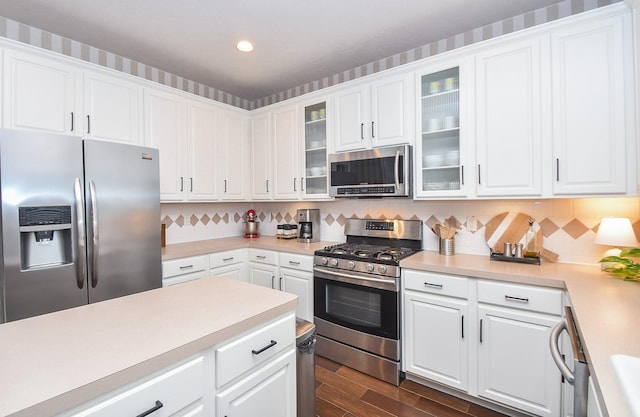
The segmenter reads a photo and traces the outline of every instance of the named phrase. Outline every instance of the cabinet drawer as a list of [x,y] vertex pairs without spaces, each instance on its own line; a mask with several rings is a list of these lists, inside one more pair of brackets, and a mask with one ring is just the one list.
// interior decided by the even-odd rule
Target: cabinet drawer
[[254,367],[272,358],[280,352],[292,346],[295,340],[295,315],[289,315],[268,325],[251,332],[240,338],[216,349],[216,386],[220,387]]
[[206,385],[205,376],[204,356],[199,356],[183,364],[163,371],[158,375],[149,379],[136,382],[119,393],[111,393],[99,398],[94,405],[83,405],[62,416],[89,417],[134,416],[142,413],[160,405],[157,401],[161,402],[162,406],[159,412],[163,415],[172,415],[182,409],[200,400],[204,395]]
[[313,257],[308,255],[304,255],[287,253],[279,253],[280,261],[280,267],[288,268],[312,272],[313,268]]
[[207,257],[203,255],[204,256],[198,256],[165,261],[162,262],[163,278],[165,278],[201,271],[208,269],[208,261]]
[[249,260],[253,262],[257,262],[275,265],[277,265],[278,261],[278,253],[273,251],[265,250],[261,249],[249,248]]
[[246,255],[246,249],[235,249],[237,250],[232,250],[220,252],[209,255],[209,268],[215,268],[227,265],[230,265],[244,262]]
[[468,299],[468,279],[463,277],[452,276],[428,272],[424,272],[408,270],[404,270],[404,285],[406,290],[411,290],[461,298]]
[[485,303],[507,307],[540,312],[544,313],[562,315],[562,298],[563,294],[562,290],[517,284],[495,282],[483,281],[478,281],[478,302]]

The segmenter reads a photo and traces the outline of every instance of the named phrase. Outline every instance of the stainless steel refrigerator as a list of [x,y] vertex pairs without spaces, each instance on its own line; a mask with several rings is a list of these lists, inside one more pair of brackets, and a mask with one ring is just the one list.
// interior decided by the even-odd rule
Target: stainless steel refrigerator
[[92,140],[83,140],[78,137],[0,129],[0,197],[2,205],[0,220],[2,235],[0,246],[1,267],[0,274],[0,322],[11,321],[161,287],[161,240],[158,150],[149,148]]

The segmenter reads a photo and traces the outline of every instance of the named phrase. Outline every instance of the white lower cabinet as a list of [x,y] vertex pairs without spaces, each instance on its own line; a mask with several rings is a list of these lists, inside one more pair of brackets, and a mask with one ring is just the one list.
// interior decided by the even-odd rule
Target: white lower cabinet
[[88,404],[84,404],[67,412],[60,414],[59,417],[100,417],[148,415],[144,413],[160,416],[185,417],[189,416],[212,415],[211,405],[206,398],[213,389],[213,356],[211,351],[207,350],[181,363],[160,371],[155,374],[103,396]]
[[279,264],[280,268],[279,272],[282,286],[281,290],[298,295],[298,304],[296,310],[296,317],[312,322],[314,313],[313,306],[313,256],[287,253],[279,253]]
[[283,417],[296,417],[296,362],[295,339],[295,316],[291,314],[257,330],[253,331],[234,341],[216,349],[216,415],[220,417],[253,417],[258,416]]
[[278,253],[273,251],[251,248],[249,248],[249,278],[251,283],[262,286],[279,290],[282,288],[278,278]]
[[403,369],[409,379],[431,381],[454,388],[483,400],[538,416],[561,416],[561,376],[551,357],[549,346],[550,331],[562,318],[563,291],[556,289],[494,281],[474,280],[462,277],[404,269],[403,274],[403,350]]
[[203,255],[204,256],[197,256],[164,261],[162,262],[163,278],[163,287],[174,285],[179,283],[202,278],[207,277],[208,262],[207,257]]
[[249,248],[249,275],[251,283],[294,294],[298,296],[298,304],[296,310],[296,316],[308,321],[313,321],[313,256],[304,255]]
[[558,290],[514,284],[483,281],[478,281],[478,310],[479,328],[478,365],[478,392],[480,396],[541,416],[561,416],[561,376],[550,354],[549,341],[551,330],[562,318],[562,291]]
[[246,249],[238,249],[220,252],[209,255],[210,276],[223,276],[236,279],[243,281],[248,281],[248,277],[246,271]]
[[[424,273],[406,271],[403,281],[405,287],[404,300],[404,345],[405,371],[464,391],[468,388],[468,332],[465,331],[469,323],[464,321],[468,316],[467,285],[466,278],[445,276],[440,274]],[[453,296],[450,288],[463,289]]]
[[296,363],[295,350],[290,349],[286,354],[236,384],[221,392],[217,396],[217,417],[253,417],[257,416],[288,417],[296,417],[296,401],[295,380],[296,376],[295,367]]
[[478,308],[480,324],[480,345],[478,351],[479,381],[479,395],[483,397],[527,411],[539,416],[560,416],[561,390],[561,378],[549,352],[549,338],[550,332],[560,319],[540,314],[484,306]]

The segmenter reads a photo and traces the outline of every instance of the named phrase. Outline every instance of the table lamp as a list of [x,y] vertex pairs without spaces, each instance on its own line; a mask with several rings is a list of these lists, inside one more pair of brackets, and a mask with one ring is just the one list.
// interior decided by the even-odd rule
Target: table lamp
[[[603,258],[609,256],[619,256],[621,251],[620,247],[634,247],[638,245],[630,220],[627,218],[603,218],[598,229],[594,243],[600,245],[609,246],[614,247],[603,253]],[[604,263],[602,263],[602,268],[606,267]]]

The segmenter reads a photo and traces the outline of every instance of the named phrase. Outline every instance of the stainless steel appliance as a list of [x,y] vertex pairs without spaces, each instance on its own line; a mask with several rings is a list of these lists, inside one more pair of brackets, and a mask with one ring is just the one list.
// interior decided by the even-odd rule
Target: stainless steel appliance
[[[588,392],[589,374],[588,365],[581,341],[576,326],[571,307],[565,307],[565,320],[559,322],[552,330],[550,337],[550,348],[553,359],[566,381],[573,386],[573,417],[586,417],[588,406]],[[568,332],[572,349],[573,359],[573,370],[566,364],[559,348],[559,340],[561,333],[566,330]]]
[[314,253],[314,319],[317,329],[316,353],[322,356],[399,386],[401,349],[400,338],[400,260],[420,250],[422,245],[422,222],[417,220],[380,220],[348,219],[345,225],[346,243],[327,247]]
[[408,145],[380,148],[362,151],[356,151],[333,154],[329,155],[330,173],[330,184],[329,195],[335,197],[410,197],[412,193],[412,147]]
[[320,214],[319,209],[297,209],[297,219],[299,227],[299,234],[297,240],[300,242],[305,242],[307,243],[319,241],[320,229]]
[[0,133],[0,196],[2,205],[0,219],[2,234],[0,249],[0,292],[2,303],[0,322],[11,321],[160,287],[162,280],[158,150],[68,136],[17,131],[2,129]]

